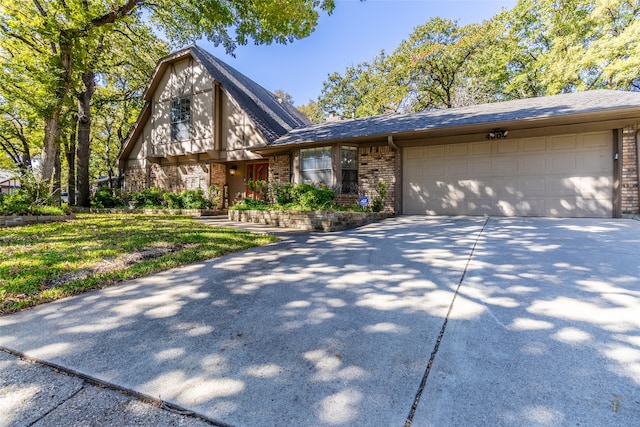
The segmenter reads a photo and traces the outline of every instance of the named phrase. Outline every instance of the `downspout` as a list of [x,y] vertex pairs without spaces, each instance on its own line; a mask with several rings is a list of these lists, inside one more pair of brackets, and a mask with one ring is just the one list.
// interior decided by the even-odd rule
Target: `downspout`
[[393,209],[395,214],[398,215],[402,213],[402,152],[397,145],[394,140],[392,135],[388,135],[387,141],[389,146],[395,151],[395,161],[394,180],[395,178],[394,187],[394,198]]

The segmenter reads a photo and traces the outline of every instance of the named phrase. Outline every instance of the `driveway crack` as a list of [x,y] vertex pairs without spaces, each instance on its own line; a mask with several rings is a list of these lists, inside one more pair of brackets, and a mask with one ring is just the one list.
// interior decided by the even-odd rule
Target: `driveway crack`
[[449,307],[438,336],[434,347],[432,351],[423,376],[413,402],[409,415],[406,420],[405,427],[410,427],[413,421],[414,416],[423,392],[431,369],[443,338],[455,301],[465,277],[479,241],[491,217],[487,217],[481,229],[478,234],[470,252],[462,274],[458,283]]
[[79,388],[74,392],[62,400],[56,405],[49,410],[44,413],[39,417],[34,420],[27,425],[30,427],[34,425],[45,418],[64,404],[79,394],[85,387],[84,381]]

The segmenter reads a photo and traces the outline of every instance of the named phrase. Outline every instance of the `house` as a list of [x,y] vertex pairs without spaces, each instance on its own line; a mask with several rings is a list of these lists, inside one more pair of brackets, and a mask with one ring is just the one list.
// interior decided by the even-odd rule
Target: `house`
[[12,172],[0,170],[0,194],[12,194],[16,191],[21,188],[20,181]]
[[340,203],[354,203],[360,195],[374,196],[378,181],[389,184],[384,208],[399,214],[583,217],[616,217],[639,214],[638,130],[640,126],[640,93],[600,90],[401,115],[394,114],[311,125],[304,116],[250,79],[194,45],[161,60],[144,95],[146,104],[119,157],[119,165],[124,171],[126,192],[153,186],[177,190],[215,185],[225,190],[225,204],[250,194],[247,181],[265,179],[280,182],[323,182],[336,190]]

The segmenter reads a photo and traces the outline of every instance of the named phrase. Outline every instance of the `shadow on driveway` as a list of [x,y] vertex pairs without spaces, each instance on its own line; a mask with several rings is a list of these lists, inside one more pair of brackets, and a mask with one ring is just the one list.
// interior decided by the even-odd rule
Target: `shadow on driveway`
[[[629,221],[493,219],[478,218],[401,217],[341,233],[296,235],[278,243],[139,279],[0,318],[0,345],[131,390],[180,405],[219,422],[235,425],[404,425],[455,292],[468,266],[441,345],[412,425],[528,424],[553,425],[572,423],[578,409],[601,411],[605,424],[638,413],[639,366],[638,317],[630,313],[639,313],[638,262],[630,266],[631,249],[638,254],[640,224]],[[603,408],[593,404],[593,395],[600,395]],[[479,243],[469,264],[475,241]],[[583,359],[591,365],[575,363]]]

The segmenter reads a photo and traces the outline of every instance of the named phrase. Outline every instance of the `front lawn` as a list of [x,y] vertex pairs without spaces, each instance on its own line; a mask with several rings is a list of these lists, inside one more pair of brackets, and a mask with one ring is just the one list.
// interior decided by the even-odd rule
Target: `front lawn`
[[187,264],[217,257],[221,255],[273,242],[277,239],[273,236],[245,232],[208,226],[185,216],[120,214],[116,215],[106,215],[78,214],[75,221],[34,225],[0,229],[0,313],[6,313],[111,284]]

